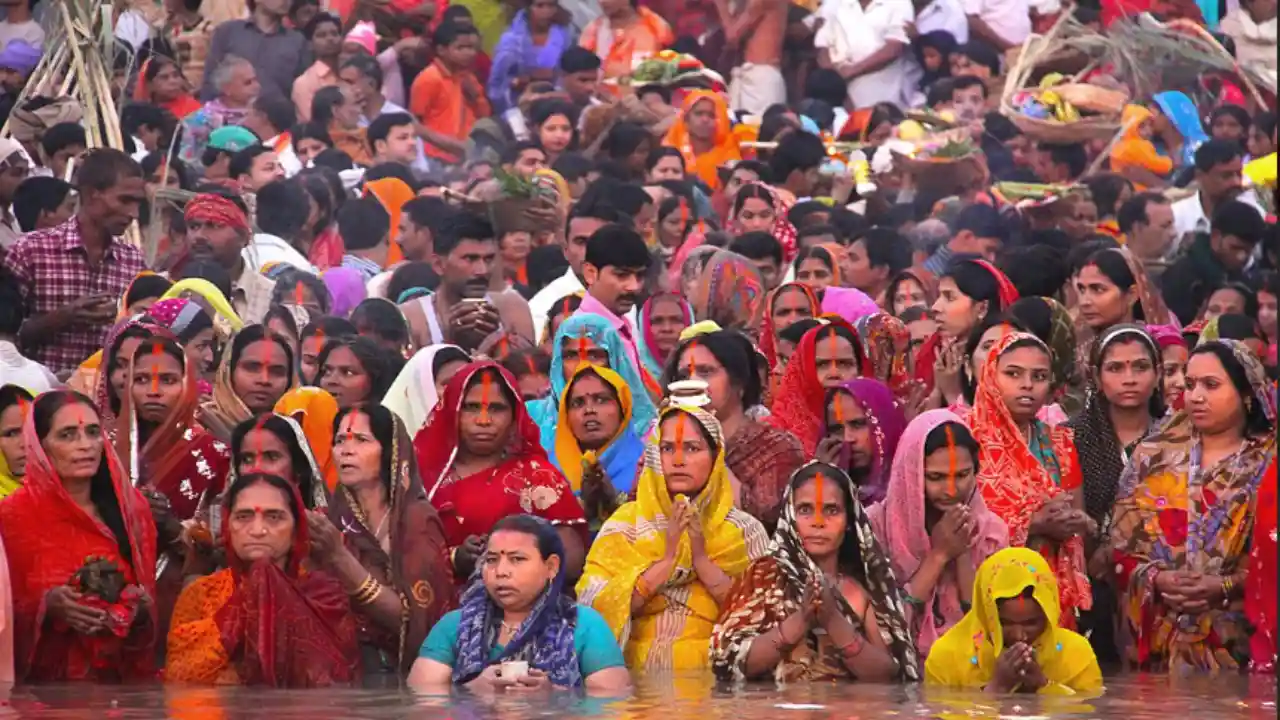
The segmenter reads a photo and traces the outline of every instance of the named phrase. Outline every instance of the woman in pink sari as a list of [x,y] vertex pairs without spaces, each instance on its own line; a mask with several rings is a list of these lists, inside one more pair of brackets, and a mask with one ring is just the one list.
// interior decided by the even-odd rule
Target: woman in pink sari
[[971,593],[977,568],[993,553],[1008,546],[1008,529],[1003,521],[987,509],[976,483],[978,446],[957,415],[947,410],[931,410],[919,416],[907,426],[894,459],[885,500],[867,510],[871,526],[890,558],[895,575],[902,584],[908,619],[921,657],[927,656],[932,644],[963,617],[972,601]]

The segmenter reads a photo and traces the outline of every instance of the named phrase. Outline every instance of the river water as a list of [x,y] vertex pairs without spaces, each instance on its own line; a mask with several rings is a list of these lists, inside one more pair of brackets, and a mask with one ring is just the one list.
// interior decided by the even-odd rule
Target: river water
[[528,718],[619,718],[629,720],[793,720],[899,718],[943,718],[947,720],[1085,718],[1104,720],[1206,720],[1213,718],[1276,719],[1277,684],[1274,676],[1172,678],[1161,675],[1128,675],[1108,678],[1106,692],[1091,699],[1025,697],[996,699],[977,693],[940,692],[923,688],[858,684],[824,684],[779,690],[767,684],[734,689],[715,688],[709,677],[643,678],[628,698],[585,698],[564,693],[541,697],[483,697],[460,693],[449,697],[421,695],[399,690],[344,689],[299,691],[234,688],[209,689],[162,686],[40,686],[15,688],[0,709],[0,718],[99,718],[110,720],[171,717],[186,720],[337,720],[409,718],[428,720],[522,720]]

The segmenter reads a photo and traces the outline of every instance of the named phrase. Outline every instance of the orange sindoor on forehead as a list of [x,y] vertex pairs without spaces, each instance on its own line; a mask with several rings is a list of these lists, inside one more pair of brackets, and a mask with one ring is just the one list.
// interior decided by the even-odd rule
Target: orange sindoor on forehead
[[948,453],[948,491],[951,497],[956,497],[956,475],[957,461],[955,440],[953,431],[949,424],[944,428],[946,434]]
[[695,341],[689,345],[687,349],[688,361],[688,379],[694,379],[697,377],[696,364],[694,353],[699,344]]
[[160,357],[163,353],[163,345],[159,342],[155,342],[152,346],[151,354],[152,358],[151,373],[151,393],[158,393],[159,389],[159,369],[158,365]]
[[537,367],[532,355],[525,355],[525,363],[528,370],[531,375],[535,375],[539,373],[538,372]]
[[295,285],[293,293],[295,305],[300,306],[304,305],[305,287],[301,281],[297,281]]
[[492,388],[492,384],[491,375],[487,372],[481,375],[481,394],[480,411],[478,419],[480,423],[490,423],[490,403]]
[[679,202],[681,229],[682,231],[687,226],[690,213],[686,200],[681,196]]
[[584,328],[578,337],[578,360],[579,364],[586,364],[588,360],[589,341],[588,340],[586,329]]
[[509,341],[507,336],[503,335],[499,340],[498,345],[498,354],[500,358],[506,358],[510,353]]
[[828,351],[833,361],[838,353],[837,342],[838,335],[835,329],[831,328],[828,332]]
[[685,458],[684,447],[684,441],[686,429],[686,414],[680,413],[676,427],[674,461],[678,464],[683,464]]
[[264,415],[254,426],[255,446],[255,460],[253,465],[250,469],[250,473],[261,470],[261,465],[263,453],[263,447],[262,434],[265,430],[265,424],[269,416]]
[[834,396],[833,412],[837,426],[841,427],[842,430],[846,420],[843,408],[843,393],[837,391]]
[[825,514],[824,510],[825,506],[824,499],[826,479],[822,473],[818,472],[815,476],[815,513],[814,526],[820,528],[825,527]]
[[30,410],[30,404],[25,397],[19,395],[17,398],[17,402],[22,418],[25,420]]

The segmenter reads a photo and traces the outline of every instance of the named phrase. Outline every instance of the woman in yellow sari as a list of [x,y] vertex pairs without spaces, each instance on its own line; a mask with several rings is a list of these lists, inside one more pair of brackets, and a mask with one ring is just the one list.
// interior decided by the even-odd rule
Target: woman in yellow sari
[[1002,694],[1014,692],[1062,695],[1100,691],[1104,681],[1090,642],[1078,633],[1059,627],[1060,604],[1056,578],[1052,567],[1038,552],[1019,546],[998,551],[983,562],[976,575],[972,596],[974,605],[959,622],[933,644],[925,666],[926,684],[980,690]]
[[696,175],[714,191],[720,188],[719,168],[731,162],[741,160],[740,139],[733,129],[726,100],[721,94],[708,90],[696,90],[689,93],[682,106],[678,117],[663,139],[663,145],[675,148],[681,152],[688,172]]
[[769,540],[761,523],[735,508],[724,458],[724,442],[718,420],[697,406],[671,405],[661,414],[657,432],[645,452],[645,466],[637,483],[637,500],[623,505],[601,529],[587,557],[585,571],[577,587],[579,602],[598,610],[619,638],[629,668],[692,670],[709,668],[710,637],[721,608],[733,585],[753,561],[765,556]]
[[337,480],[337,467],[332,461],[334,430],[334,421],[339,411],[337,402],[330,393],[316,387],[304,386],[286,392],[274,406],[274,412],[294,419],[302,429],[310,447],[318,468],[325,481],[328,490],[333,493]]

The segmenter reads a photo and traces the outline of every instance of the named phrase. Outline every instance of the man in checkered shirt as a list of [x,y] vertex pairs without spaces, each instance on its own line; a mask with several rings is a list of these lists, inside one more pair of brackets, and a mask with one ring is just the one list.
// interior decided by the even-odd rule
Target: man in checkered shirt
[[119,238],[137,218],[145,193],[144,174],[139,164],[124,153],[113,149],[95,149],[85,156],[76,176],[80,202],[77,214],[60,226],[27,234],[10,248],[3,261],[18,281],[24,320],[18,339],[27,355],[63,378],[100,348],[116,315],[119,302],[131,281],[146,267],[140,250]]

